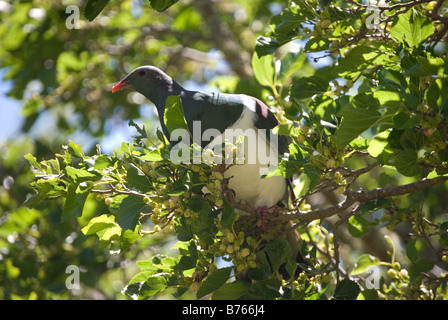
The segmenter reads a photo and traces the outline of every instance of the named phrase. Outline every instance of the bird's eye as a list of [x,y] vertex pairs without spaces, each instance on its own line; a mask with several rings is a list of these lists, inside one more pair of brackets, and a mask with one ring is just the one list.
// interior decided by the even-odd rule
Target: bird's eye
[[144,70],[140,70],[138,73],[139,76],[142,77],[146,75],[146,71]]

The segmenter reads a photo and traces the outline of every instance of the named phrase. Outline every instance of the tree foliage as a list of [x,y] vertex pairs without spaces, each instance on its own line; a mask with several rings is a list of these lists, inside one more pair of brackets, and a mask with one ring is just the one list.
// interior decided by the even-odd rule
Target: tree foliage
[[[22,137],[2,145],[2,173],[5,177],[0,194],[2,213],[0,228],[2,298],[65,298],[80,294],[85,297],[146,299],[160,296],[221,299],[447,299],[448,207],[448,75],[447,52],[448,8],[444,1],[397,1],[368,5],[355,1],[203,1],[80,1],[80,29],[68,29],[65,1],[37,1],[0,2],[1,28],[0,62],[12,87],[8,95],[23,102]],[[119,80],[125,72],[144,64],[156,64],[181,83],[191,79],[226,92],[250,94],[268,103],[280,122],[276,133],[292,138],[288,154],[283,155],[277,170],[268,174],[293,178],[297,201],[261,222],[254,209],[235,201],[222,173],[228,168],[217,161],[220,156],[193,144],[184,148],[192,160],[199,156],[202,161],[177,163],[172,156],[173,151],[158,127],[157,117],[136,93],[110,95],[111,84]],[[134,137],[107,151],[102,145],[120,121],[128,123]],[[303,263],[290,258],[291,250],[282,236],[291,224],[301,233]],[[183,122],[180,99],[167,99],[166,127],[180,127]],[[81,294],[65,288],[67,264],[81,267]],[[40,129],[39,121],[52,121],[55,130]],[[225,144],[223,150],[237,150],[237,145]],[[236,208],[250,213],[241,216]]]

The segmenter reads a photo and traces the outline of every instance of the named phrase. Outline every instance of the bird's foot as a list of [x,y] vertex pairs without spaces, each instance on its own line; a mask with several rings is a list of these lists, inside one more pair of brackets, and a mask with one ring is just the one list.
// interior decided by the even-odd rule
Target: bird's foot
[[279,210],[279,206],[275,205],[270,207],[264,206],[258,207],[256,210],[257,215],[260,215],[261,217],[261,226],[262,230],[265,230],[266,226],[266,217],[268,213],[273,213],[278,214]]

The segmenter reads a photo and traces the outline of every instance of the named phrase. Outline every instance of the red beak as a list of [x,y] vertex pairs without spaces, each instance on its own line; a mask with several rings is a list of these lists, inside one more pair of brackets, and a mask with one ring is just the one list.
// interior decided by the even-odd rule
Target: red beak
[[123,81],[120,82],[114,86],[113,85],[112,92],[113,93],[120,90],[127,85],[127,82]]

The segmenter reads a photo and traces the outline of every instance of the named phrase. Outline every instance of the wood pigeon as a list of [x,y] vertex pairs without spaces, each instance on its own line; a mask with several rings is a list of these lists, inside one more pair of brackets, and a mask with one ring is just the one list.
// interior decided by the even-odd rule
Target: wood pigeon
[[[190,91],[185,89],[164,72],[153,66],[142,66],[134,70],[112,88],[113,93],[125,87],[129,87],[145,96],[156,106],[163,132],[170,141],[169,133],[164,123],[165,102],[168,96],[175,95],[180,96],[185,117],[190,132],[196,129],[193,125],[194,121],[200,121],[201,135],[193,134],[193,140],[195,136],[201,137],[201,141],[194,141],[204,148],[222,143],[226,129],[241,129],[244,133],[248,129],[264,133],[257,135],[257,145],[269,150],[256,150],[260,152],[265,152],[264,156],[268,154],[270,161],[278,161],[278,156],[288,151],[289,142],[286,136],[276,135],[271,135],[271,130],[279,124],[274,115],[264,103],[253,97],[241,94],[228,94],[217,92]],[[229,181],[229,188],[235,192],[235,200],[245,203],[255,208],[258,213],[265,215],[272,211],[278,210],[277,203],[288,198],[288,194],[293,194],[288,180],[281,176],[274,176],[263,179],[264,161],[261,165],[258,154],[256,160],[247,164],[231,166],[225,173],[225,177],[231,177]],[[208,129],[216,129],[221,133],[221,137],[215,137],[212,141],[203,139],[203,134]],[[292,251],[298,253],[300,240],[298,234],[294,234],[298,239]],[[246,159],[250,160],[250,145],[245,143]],[[276,143],[268,143],[276,139]]]

